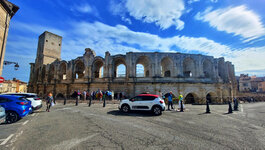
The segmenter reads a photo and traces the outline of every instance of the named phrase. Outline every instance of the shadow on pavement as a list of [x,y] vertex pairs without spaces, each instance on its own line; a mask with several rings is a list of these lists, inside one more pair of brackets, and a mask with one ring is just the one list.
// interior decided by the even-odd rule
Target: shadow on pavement
[[33,114],[36,113],[42,113],[47,111],[43,110],[40,110],[42,111],[34,111]]
[[205,115],[210,114],[212,113],[208,113],[204,112],[204,113],[197,114],[200,115]]
[[124,113],[118,110],[112,110],[114,111],[110,111],[106,113],[109,114],[117,116],[125,116],[140,117],[154,117],[154,116],[151,112],[143,111],[132,111],[128,113]]

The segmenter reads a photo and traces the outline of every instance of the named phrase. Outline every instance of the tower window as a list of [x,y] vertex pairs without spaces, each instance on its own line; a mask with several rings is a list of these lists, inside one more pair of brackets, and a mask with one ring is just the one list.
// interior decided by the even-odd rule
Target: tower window
[[48,40],[45,41],[48,42]]
[[53,41],[51,44],[54,45]]
[[61,46],[61,44],[58,45]]

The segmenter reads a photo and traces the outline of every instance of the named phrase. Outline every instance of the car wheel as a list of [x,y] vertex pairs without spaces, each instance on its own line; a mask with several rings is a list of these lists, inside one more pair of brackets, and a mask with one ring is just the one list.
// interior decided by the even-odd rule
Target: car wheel
[[8,111],[6,114],[6,123],[8,124],[13,123],[17,121],[19,117],[17,113],[12,111]]
[[153,110],[154,115],[161,115],[162,113],[162,109],[160,107],[156,106],[155,107],[154,105]]
[[122,105],[121,110],[122,112],[126,113],[130,111],[130,109],[128,105]]

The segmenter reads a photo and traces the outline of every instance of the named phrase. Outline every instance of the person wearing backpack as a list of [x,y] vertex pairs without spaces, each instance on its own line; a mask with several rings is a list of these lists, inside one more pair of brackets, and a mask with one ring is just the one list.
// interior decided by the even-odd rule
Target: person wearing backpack
[[53,97],[51,91],[48,95],[48,97],[46,99],[46,103],[47,107],[46,111],[50,112],[50,108],[52,105],[53,101]]

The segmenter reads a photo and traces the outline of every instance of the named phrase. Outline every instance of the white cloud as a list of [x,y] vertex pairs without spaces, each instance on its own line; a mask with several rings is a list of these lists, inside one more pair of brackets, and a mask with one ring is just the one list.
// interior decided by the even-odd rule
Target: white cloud
[[76,10],[82,13],[92,13],[93,10],[89,4],[84,4],[86,5],[81,5],[76,7]]
[[[248,70],[264,70],[265,68],[264,57],[265,59],[265,46],[261,47],[252,47],[241,49],[242,50],[231,51],[229,55],[226,56],[226,60],[228,60],[234,63],[237,72],[240,72]],[[265,74],[265,72],[262,73]]]
[[150,23],[154,23],[159,26],[160,26],[161,29],[166,29],[172,26],[175,26],[177,30],[182,30],[184,27],[184,22],[180,20],[180,18],[183,13],[185,9],[184,2],[181,0],[127,0],[126,4],[126,8],[128,9],[129,14],[138,20],[142,20],[144,22]]
[[231,33],[235,35],[239,35],[244,38],[243,42],[247,42],[251,40],[256,39],[260,37],[265,35],[265,29],[261,21],[261,18],[256,14],[252,11],[247,9],[246,6],[242,5],[237,7],[232,7],[211,11],[208,9],[203,13],[198,13],[195,17],[195,19],[200,20],[207,22],[213,27],[220,31],[224,31],[228,33]]
[[199,0],[188,0],[188,4],[192,4],[193,3],[201,1]]

